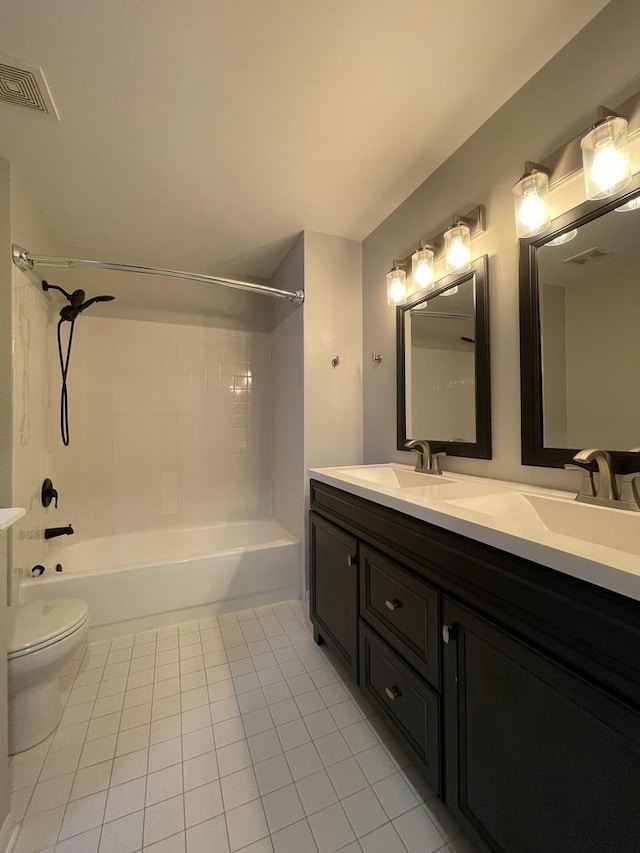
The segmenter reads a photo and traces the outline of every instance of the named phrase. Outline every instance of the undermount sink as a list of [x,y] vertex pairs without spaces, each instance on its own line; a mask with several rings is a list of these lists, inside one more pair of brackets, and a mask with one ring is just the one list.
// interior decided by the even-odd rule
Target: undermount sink
[[410,489],[452,484],[457,482],[443,475],[436,475],[419,472],[404,468],[381,465],[379,466],[356,466],[337,469],[336,473],[342,474],[384,487],[390,487],[396,489]]
[[623,551],[640,556],[640,513],[584,504],[568,499],[513,492],[477,497],[445,499],[446,503],[500,519],[568,536],[590,543]]

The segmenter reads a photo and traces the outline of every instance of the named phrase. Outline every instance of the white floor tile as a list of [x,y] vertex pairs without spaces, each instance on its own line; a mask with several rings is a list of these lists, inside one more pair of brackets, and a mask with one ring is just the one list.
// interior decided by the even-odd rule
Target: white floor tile
[[267,707],[258,709],[242,715],[242,723],[247,737],[252,735],[261,733],[274,728],[274,720]]
[[146,808],[144,814],[144,845],[147,846],[184,830],[184,803],[183,796],[181,795]]
[[186,836],[187,853],[229,853],[228,835],[224,815],[200,823],[187,829]]
[[97,853],[101,834],[101,827],[97,827],[84,833],[62,841],[55,846],[55,853]]
[[323,765],[317,750],[313,743],[309,743],[288,751],[285,754],[286,759],[293,777],[296,781],[317,771],[322,769]]
[[373,831],[387,822],[388,818],[371,788],[366,788],[340,801],[358,838]]
[[368,834],[360,839],[364,853],[390,853],[390,851],[396,851],[399,853],[405,848],[392,823],[388,823]]
[[181,764],[183,759],[182,748],[182,738],[179,736],[170,740],[166,740],[149,747],[149,755],[148,772],[151,773],[165,768],[175,764]]
[[311,830],[307,821],[303,820],[273,834],[272,839],[275,853],[318,853],[318,849],[314,840]]
[[287,699],[272,705],[269,709],[272,720],[275,725],[282,725],[299,718],[301,715],[295,700],[291,699]]
[[66,805],[70,795],[74,780],[74,774],[70,773],[53,779],[38,783],[35,787],[27,812],[29,815],[40,812],[48,809]]
[[250,767],[227,776],[223,777],[221,781],[222,793],[225,810],[230,810],[258,798],[260,794],[257,783],[254,768]]
[[227,826],[231,851],[233,853],[269,834],[262,804],[259,799],[232,810],[226,813]]
[[277,727],[276,731],[284,752],[309,742],[311,739],[308,729],[302,719],[297,719]]
[[336,731],[337,727],[336,723],[331,714],[326,708],[309,714],[303,718],[309,732],[314,739],[318,738]]
[[114,759],[111,780],[111,785],[117,785],[142,776],[146,776],[148,763],[148,748]]
[[175,797],[183,792],[183,779],[182,768],[180,764],[176,764],[150,774],[147,777],[145,805],[148,807],[165,800]]
[[247,741],[243,740],[222,748],[217,751],[217,756],[219,772],[221,777],[226,776],[239,770],[249,767],[252,763]]
[[141,849],[142,841],[144,812],[139,811],[104,824],[100,841],[99,853],[135,853]]
[[323,809],[337,801],[337,798],[335,790],[326,771],[322,770],[298,781],[296,785],[303,807],[307,816]]
[[309,821],[318,849],[322,853],[333,853],[354,840],[355,836],[343,809],[339,802],[310,816]]
[[186,849],[186,833],[182,831],[162,840],[149,845],[145,845],[143,849],[145,853],[185,853]]
[[235,717],[223,722],[215,723],[213,727],[215,747],[218,749],[228,745],[245,739],[245,731],[241,717]]
[[417,807],[394,820],[393,824],[409,853],[433,853],[445,844],[445,840],[427,815],[423,807]]
[[101,825],[103,821],[107,796],[107,792],[104,791],[70,802],[66,809],[59,836],[60,841]]
[[272,730],[251,736],[247,740],[249,749],[253,763],[259,763],[283,752],[281,744],[275,730]]
[[374,732],[367,722],[364,720],[342,728],[342,734],[352,752],[356,754],[377,745],[378,739]]
[[375,793],[382,805],[388,817],[393,819],[410,810],[418,805],[418,800],[411,788],[406,782],[402,773],[398,772],[376,783],[372,786]]
[[108,792],[105,815],[105,821],[115,820],[128,814],[142,810],[144,808],[145,800],[146,778],[144,776],[123,784],[110,788]]
[[212,751],[183,762],[183,770],[184,788],[186,792],[192,789],[208,783],[218,778],[219,774],[216,753]]
[[70,799],[78,799],[96,793],[109,787],[112,772],[113,760],[108,760],[77,771],[70,795]]
[[370,784],[373,784],[390,775],[396,772],[398,768],[382,745],[379,744],[358,754],[356,758]]
[[184,798],[185,806],[185,823],[187,828],[222,814],[224,810],[220,782],[216,780],[203,786],[193,789],[186,793]]
[[314,742],[324,766],[329,766],[351,756],[351,752],[346,742],[339,731],[318,738]]
[[182,732],[182,720],[180,715],[173,716],[164,718],[151,723],[150,730],[150,744],[153,745],[181,736]]
[[184,761],[210,751],[214,749],[213,728],[209,726],[189,733],[182,736],[182,747]]
[[262,797],[262,801],[270,833],[273,833],[304,818],[304,812],[295,785],[291,784]]
[[253,766],[260,792],[263,796],[294,781],[288,765],[284,755],[279,755]]
[[64,807],[60,807],[29,816],[23,821],[18,844],[17,853],[31,853],[42,850],[48,846],[54,847],[65,811]]

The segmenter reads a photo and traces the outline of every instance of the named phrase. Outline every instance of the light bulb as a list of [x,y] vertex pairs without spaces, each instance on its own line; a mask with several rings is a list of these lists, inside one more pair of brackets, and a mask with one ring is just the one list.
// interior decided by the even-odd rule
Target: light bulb
[[548,202],[549,182],[548,176],[545,172],[538,170],[532,170],[524,175],[516,184],[513,189],[516,224],[516,233],[519,238],[526,238],[534,236],[546,230],[550,223],[550,214]]
[[586,194],[588,199],[597,200],[613,195],[628,185],[631,179],[630,159],[626,149],[628,123],[623,117],[609,117],[594,127],[581,139]]
[[627,212],[636,210],[640,208],[640,196],[631,199],[622,205],[614,209],[617,212]]
[[567,232],[566,232],[551,240],[543,245],[554,247],[559,246],[567,243],[574,239],[577,235],[578,231],[577,229],[573,229]]
[[406,275],[405,271],[394,266],[394,267],[387,275],[387,301],[390,306],[401,305],[406,299]]
[[412,274],[414,282],[421,290],[427,288],[434,282],[434,252],[428,248],[424,247],[417,250],[412,256]]
[[465,225],[461,223],[450,228],[445,233],[445,247],[446,269],[449,273],[466,271],[470,265],[471,252],[470,243],[470,229]]

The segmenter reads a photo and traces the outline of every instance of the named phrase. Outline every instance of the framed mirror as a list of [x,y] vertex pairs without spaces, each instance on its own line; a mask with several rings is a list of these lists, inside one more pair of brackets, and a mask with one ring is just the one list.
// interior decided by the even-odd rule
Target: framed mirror
[[624,192],[605,202],[586,202],[554,220],[546,233],[531,240],[520,240],[520,316],[521,342],[522,464],[555,467],[569,463],[580,449],[595,447],[611,451],[618,472],[623,473],[638,469],[638,454],[628,452],[640,444],[640,285],[640,174]]
[[405,442],[416,438],[428,440],[434,452],[444,451],[449,455],[491,459],[491,418],[488,283],[488,260],[486,255],[474,261],[467,272],[440,279],[428,290],[413,294],[406,303],[397,309],[397,445],[399,450],[406,450]]

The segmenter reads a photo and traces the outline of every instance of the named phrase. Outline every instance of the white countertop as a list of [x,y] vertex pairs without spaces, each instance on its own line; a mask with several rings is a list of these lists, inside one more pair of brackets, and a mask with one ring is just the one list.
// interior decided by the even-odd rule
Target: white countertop
[[[633,552],[597,544],[536,526],[529,526],[520,519],[496,516],[462,506],[456,506],[442,499],[448,489],[469,490],[471,494],[497,496],[516,493],[524,495],[550,497],[563,502],[573,501],[575,494],[502,481],[443,472],[445,477],[456,482],[447,486],[431,485],[417,489],[402,489],[365,480],[367,469],[387,467],[401,471],[412,471],[412,467],[391,463],[387,466],[359,466],[335,468],[309,469],[310,476],[314,479],[399,512],[540,564],[628,597],[640,601],[640,513],[615,509],[597,508],[598,513],[623,513],[630,518],[624,523],[638,526],[637,549],[633,545]],[[481,507],[481,497],[473,499]]]
[[13,508],[0,508],[0,531],[8,528],[26,514],[25,508],[15,507]]

